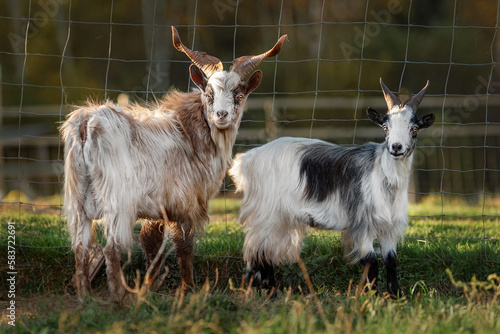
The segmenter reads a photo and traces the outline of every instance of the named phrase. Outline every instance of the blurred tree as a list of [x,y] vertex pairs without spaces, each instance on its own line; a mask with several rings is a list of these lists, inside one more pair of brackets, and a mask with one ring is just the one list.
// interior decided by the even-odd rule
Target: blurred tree
[[[172,23],[169,19],[167,8],[166,0],[159,0],[155,1],[147,0],[141,0],[142,6],[142,13],[145,50],[150,62],[148,65],[149,84],[147,90],[167,90],[169,86],[169,65],[165,60],[170,59],[171,43],[167,43],[171,38],[171,32],[167,25]],[[172,19],[175,16],[171,15]]]

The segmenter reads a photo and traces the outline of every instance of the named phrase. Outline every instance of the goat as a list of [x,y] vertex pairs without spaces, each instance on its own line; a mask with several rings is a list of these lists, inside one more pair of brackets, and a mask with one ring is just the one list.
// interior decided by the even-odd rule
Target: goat
[[[139,236],[146,255],[147,267],[151,266],[161,244],[166,223],[171,230],[180,266],[182,291],[194,286],[193,275],[193,257],[194,233],[208,221],[208,201],[218,192],[227,168],[231,164],[232,150],[248,96],[261,83],[262,71],[255,71],[245,83],[244,79],[265,59],[279,53],[287,35],[282,36],[271,50],[256,56],[246,56],[235,59],[227,73],[220,60],[203,52],[193,51],[183,45],[176,29],[172,27],[173,44],[176,49],[186,54],[191,60],[190,77],[197,87],[190,94],[172,90],[156,103],[146,108],[136,104],[122,108],[109,102],[102,105],[88,104],[71,112],[60,128],[65,145],[64,211],[67,215],[72,247],[75,252],[76,285],[80,299],[87,297],[91,289],[88,264],[90,247],[96,243],[93,233],[93,220],[103,218],[107,239],[103,252],[106,262],[107,281],[111,296],[116,301],[121,301],[126,293],[121,280],[121,250],[129,249],[133,241],[133,226],[137,218],[148,219],[150,223],[144,223]],[[147,284],[152,284],[161,268],[153,268],[153,279]],[[163,212],[168,219],[165,223]]]
[[429,83],[411,99],[403,103],[380,80],[388,111],[384,116],[371,108],[367,109],[368,118],[383,128],[386,135],[384,143],[368,143],[354,147],[344,147],[314,139],[284,137],[236,156],[229,172],[236,186],[236,190],[244,192],[240,213],[240,220],[247,232],[243,248],[244,259],[247,263],[246,281],[253,277],[254,287],[272,288],[276,284],[273,266],[287,260],[292,262],[297,259],[306,227],[341,231],[343,245],[349,248],[346,256],[365,265],[366,280],[373,288],[378,277],[378,262],[372,241],[377,237],[381,250],[382,258],[387,270],[387,287],[390,294],[396,295],[400,293],[396,267],[396,247],[407,226],[408,187],[413,153],[416,145],[417,133],[433,124],[435,118],[433,113],[418,119],[416,112]]

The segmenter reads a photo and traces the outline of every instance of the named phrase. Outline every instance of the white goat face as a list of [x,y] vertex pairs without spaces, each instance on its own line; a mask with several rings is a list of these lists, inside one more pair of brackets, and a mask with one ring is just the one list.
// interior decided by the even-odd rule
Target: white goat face
[[422,119],[418,118],[413,109],[406,105],[401,106],[394,106],[386,115],[382,115],[373,109],[368,107],[367,113],[370,119],[383,128],[386,136],[385,141],[386,147],[390,154],[395,158],[409,157],[415,149],[417,136],[418,132],[422,129],[431,126],[434,122],[434,114],[430,114],[423,117]]
[[233,125],[238,127],[241,121],[246,100],[249,94],[258,87],[262,78],[262,72],[258,71],[254,72],[247,83],[243,82],[238,74],[232,71],[227,72],[223,71],[216,72],[207,80],[200,70],[194,66],[190,67],[192,81],[203,91],[202,99],[205,106],[206,118],[211,127],[214,126],[220,130],[226,129]]
[[244,56],[234,59],[228,72],[224,72],[222,62],[216,57],[208,55],[206,52],[194,51],[186,47],[182,42],[176,28],[172,26],[172,39],[174,47],[188,56],[193,63],[190,67],[190,75],[192,80],[203,93],[202,100],[204,107],[208,124],[213,131],[215,129],[224,130],[232,126],[239,126],[246,99],[251,92],[259,86],[262,78],[262,72],[258,71],[254,72],[246,83],[243,80],[266,58],[277,55],[280,51],[288,35],[282,35],[271,49],[261,54],[252,56]]
[[429,84],[429,80],[421,91],[405,102],[403,103],[388,89],[380,77],[380,82],[388,110],[387,114],[383,115],[371,108],[367,108],[367,114],[370,119],[384,129],[386,136],[386,147],[389,153],[395,158],[409,157],[415,149],[417,135],[420,130],[431,126],[434,122],[435,118],[434,114],[429,114],[420,119],[416,116],[416,111],[420,104]]
[[387,148],[393,157],[409,156],[412,153],[416,145],[416,138],[420,129],[418,125],[418,118],[410,107],[405,106],[402,108],[394,107],[387,116],[387,121],[382,125],[386,135],[385,141]]
[[204,103],[206,107],[206,116],[209,123],[214,125],[219,129],[226,129],[232,124],[239,124],[241,120],[244,105],[246,100],[246,96],[243,88],[244,84],[240,79],[239,75],[233,72],[215,72],[209,79],[205,88],[204,95]]

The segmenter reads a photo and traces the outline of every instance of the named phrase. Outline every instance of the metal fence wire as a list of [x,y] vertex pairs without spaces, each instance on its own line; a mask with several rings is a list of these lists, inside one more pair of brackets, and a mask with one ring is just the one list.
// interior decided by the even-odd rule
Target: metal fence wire
[[[403,99],[419,91],[429,79],[430,86],[418,112],[423,115],[432,111],[436,116],[436,124],[419,135],[410,190],[410,201],[416,203],[431,198],[442,209],[424,218],[440,220],[444,226],[449,218],[472,219],[484,227],[482,243],[499,242],[498,234],[490,234],[488,224],[498,224],[500,199],[500,75],[499,0],[452,0],[433,2],[418,2],[410,0],[303,1],[299,0],[264,1],[220,0],[201,1],[131,0],[91,1],[62,0],[10,1],[0,3],[0,68],[0,194],[2,210],[18,208],[18,227],[27,233],[33,229],[67,236],[58,227],[33,225],[22,213],[27,210],[60,214],[61,220],[63,148],[57,128],[73,106],[86,100],[141,101],[146,105],[172,87],[185,91],[191,88],[188,72],[189,60],[172,47],[170,26],[175,25],[187,46],[218,56],[227,68],[235,57],[260,53],[272,46],[279,36],[288,33],[288,39],[279,55],[266,60],[259,67],[264,73],[262,84],[250,97],[234,150],[239,153],[282,136],[301,136],[321,139],[347,145],[383,140],[383,132],[367,120],[365,109],[370,106],[382,110],[386,107],[379,84],[379,77]],[[472,204],[482,207],[482,211],[459,214],[448,212],[449,203]],[[219,198],[234,198],[231,182],[226,177]],[[69,249],[69,239],[64,246],[35,246],[23,244],[22,232],[18,239],[20,252],[31,247],[47,248],[60,247]],[[237,210],[227,209],[220,213],[226,221],[236,219]],[[227,230],[217,238],[244,238]],[[31,266],[30,260],[21,256],[19,266]],[[430,238],[447,239],[443,229]],[[471,239],[465,228],[460,238]],[[60,266],[71,266],[72,260],[68,254],[68,261]],[[235,256],[229,250],[225,260]],[[3,230],[8,222],[1,220]]]

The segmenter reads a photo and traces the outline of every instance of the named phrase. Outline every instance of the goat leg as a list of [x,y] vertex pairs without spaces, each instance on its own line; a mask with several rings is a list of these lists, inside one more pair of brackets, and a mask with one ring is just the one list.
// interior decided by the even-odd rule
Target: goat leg
[[[164,230],[165,226],[163,220],[152,220],[150,221],[145,221],[142,226],[140,234],[140,238],[142,246],[146,256],[147,269],[149,269],[159,250],[163,241],[164,234]],[[145,282],[151,290],[153,288],[161,269],[161,261],[157,261],[151,271],[150,275]]]
[[396,297],[401,296],[401,292],[398,281],[397,270],[397,257],[396,252],[392,250],[386,256],[383,260],[387,271],[387,289],[388,293]]
[[375,252],[370,252],[365,255],[365,257],[361,260],[361,264],[364,265],[364,276],[365,274],[367,278],[363,277],[366,281],[366,283],[372,284],[371,289],[377,291],[378,291],[377,282],[378,284],[378,275],[379,271],[378,266],[378,261]]
[[106,262],[106,271],[107,277],[108,287],[110,291],[111,297],[115,302],[121,302],[126,294],[125,286],[124,288],[121,277],[122,275],[121,258],[121,254],[119,246],[116,243],[113,238],[109,238],[106,245],[103,250]]
[[191,224],[183,224],[179,222],[173,222],[171,225],[178,258],[181,272],[181,286],[183,291],[187,291],[188,287],[194,288],[193,271],[194,243],[194,231]]
[[252,281],[252,286],[259,290],[263,289],[264,290],[272,291],[274,288],[274,291],[271,298],[275,298],[277,295],[275,288],[276,288],[276,282],[274,272],[274,268],[272,262],[267,260],[261,253],[254,262],[248,262],[245,278],[245,282],[249,285]]
[[274,272],[274,268],[272,264],[267,262],[263,262],[255,265],[250,268],[247,268],[245,277],[245,281],[248,285],[252,279],[252,286],[255,287],[265,289],[270,289],[276,286],[276,284]]
[[91,290],[91,283],[89,277],[89,251],[86,247],[85,249],[81,244],[76,247],[75,254],[75,266],[76,270],[73,278],[73,282],[77,289],[78,296],[81,301],[83,301],[88,297]]

